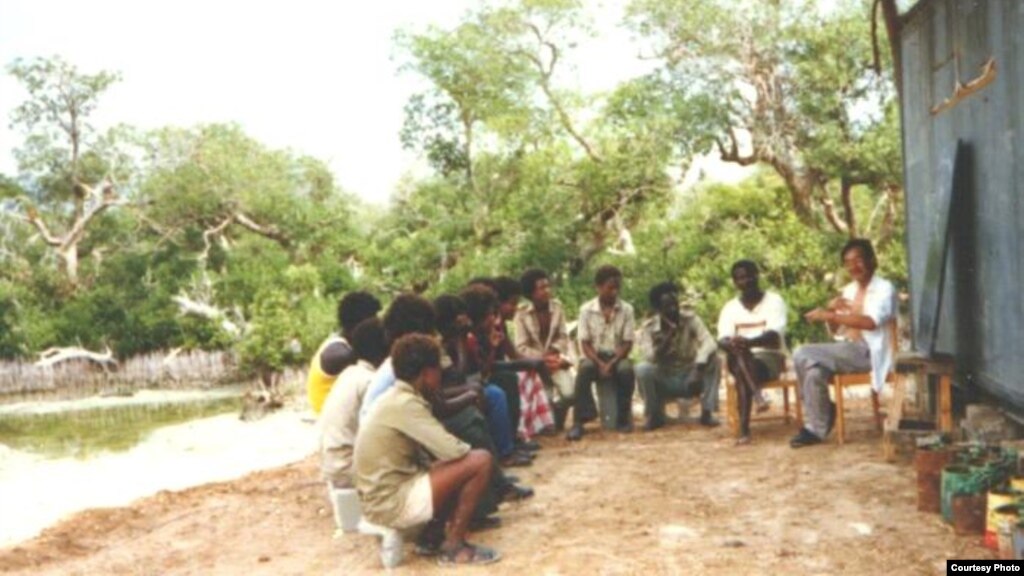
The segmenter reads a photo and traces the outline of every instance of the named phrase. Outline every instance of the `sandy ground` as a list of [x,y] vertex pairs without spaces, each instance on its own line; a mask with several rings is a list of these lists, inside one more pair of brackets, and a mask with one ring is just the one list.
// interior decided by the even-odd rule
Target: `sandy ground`
[[[504,556],[499,564],[465,573],[533,574],[943,574],[946,558],[990,558],[977,537],[958,537],[936,516],[916,512],[914,471],[909,465],[882,462],[876,433],[852,433],[850,443],[791,450],[785,442],[794,431],[778,424],[755,427],[755,444],[736,449],[724,428],[708,430],[684,423],[652,433],[621,434],[592,431],[578,445],[549,437],[533,467],[515,471],[537,490],[536,498],[502,508],[503,528],[474,535],[472,539],[498,548]],[[167,490],[120,508],[89,510],[64,520],[30,541],[0,549],[0,572],[24,574],[356,574],[380,572],[375,538],[358,534],[334,538],[333,522],[314,459],[310,459],[229,481],[173,492]],[[441,573],[433,560],[415,557],[410,550],[398,573]]]

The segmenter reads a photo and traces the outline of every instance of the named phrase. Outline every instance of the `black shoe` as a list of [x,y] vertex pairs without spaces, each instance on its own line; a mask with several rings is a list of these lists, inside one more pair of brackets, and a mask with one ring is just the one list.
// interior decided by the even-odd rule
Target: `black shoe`
[[500,517],[494,516],[488,516],[481,518],[472,518],[469,524],[469,531],[476,532],[484,531],[501,527],[502,521]]
[[829,415],[828,415],[826,431],[826,437],[830,434],[833,429],[836,420],[837,414],[837,408],[835,402],[830,402]]
[[516,448],[513,453],[526,458],[532,461],[536,459],[537,455],[536,452],[531,452],[523,450]]
[[554,408],[554,427],[557,432],[563,431],[565,427],[568,408],[567,406],[557,405]]
[[534,491],[531,487],[516,485],[509,485],[500,498],[501,502],[511,502],[518,501],[530,498],[534,496]]
[[582,424],[576,424],[571,427],[565,438],[569,441],[577,441],[581,439],[583,435],[583,428]]
[[790,440],[790,446],[793,448],[799,448],[819,444],[824,440],[805,428],[801,428],[800,432]]
[[660,419],[655,419],[651,418],[653,419],[649,419],[644,423],[643,428],[646,431],[652,431],[660,428],[664,426],[665,422]]
[[702,412],[701,416],[699,421],[700,425],[707,427],[715,427],[720,426],[721,423],[716,419],[713,416],[710,412]]
[[541,449],[541,445],[537,441],[533,440],[527,441],[521,441],[516,444],[516,449],[527,452],[535,452]]
[[621,433],[633,433],[633,424],[630,422],[624,422],[626,423],[621,423],[617,425],[616,430]]

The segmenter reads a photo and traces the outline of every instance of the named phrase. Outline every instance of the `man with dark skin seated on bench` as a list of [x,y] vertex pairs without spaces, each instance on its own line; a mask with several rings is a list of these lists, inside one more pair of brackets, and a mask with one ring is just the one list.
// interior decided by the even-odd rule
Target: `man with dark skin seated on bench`
[[[356,483],[362,500],[365,515],[371,522],[396,529],[406,529],[429,523],[423,551],[439,553],[441,564],[485,564],[497,561],[501,556],[492,549],[467,543],[466,537],[473,514],[490,481],[493,457],[486,450],[474,449],[449,433],[432,414],[431,405],[441,400],[441,349],[434,339],[426,335],[411,334],[398,338],[392,350],[392,364],[398,381],[381,396],[360,431],[355,452]],[[429,467],[424,465],[419,456],[423,450],[435,460]],[[431,542],[431,532],[440,534],[443,528],[443,536]]]

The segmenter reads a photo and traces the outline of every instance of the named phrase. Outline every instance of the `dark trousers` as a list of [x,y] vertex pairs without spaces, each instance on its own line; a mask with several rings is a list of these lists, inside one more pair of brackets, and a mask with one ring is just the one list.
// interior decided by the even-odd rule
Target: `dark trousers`
[[[583,359],[580,363],[577,373],[575,384],[574,413],[574,422],[579,425],[594,420],[597,416],[597,410],[592,391],[592,385],[600,380],[599,370],[596,364],[589,359]],[[609,378],[615,386],[618,411],[618,425],[628,424],[631,420],[631,403],[635,388],[635,377],[631,362],[627,359],[622,359],[615,366]],[[598,355],[605,361],[613,355]]]
[[500,458],[493,440],[490,435],[488,423],[485,416],[475,407],[470,406],[443,420],[443,424],[449,432],[475,449],[484,449],[490,452],[493,458],[493,467],[490,484],[482,496],[474,513],[474,517],[481,518],[496,512],[501,495],[507,490],[509,483],[502,471],[499,464]]
[[490,378],[489,383],[495,385],[505,393],[507,405],[508,418],[511,428],[510,432],[513,442],[517,435],[521,417],[521,396],[519,390],[519,381],[517,372],[503,368],[501,369],[496,369]]

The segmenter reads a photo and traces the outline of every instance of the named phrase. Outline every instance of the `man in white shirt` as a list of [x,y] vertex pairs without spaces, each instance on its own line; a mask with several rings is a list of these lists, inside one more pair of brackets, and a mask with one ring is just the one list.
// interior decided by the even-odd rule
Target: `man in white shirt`
[[828,384],[832,376],[837,373],[871,372],[872,394],[879,394],[893,365],[890,323],[895,321],[898,308],[895,289],[892,283],[876,274],[877,261],[871,241],[864,239],[851,239],[844,247],[841,253],[844,267],[854,281],[843,288],[841,296],[834,299],[824,309],[816,308],[804,316],[809,322],[825,322],[842,340],[833,343],[804,345],[794,353],[794,363],[801,388],[805,422],[804,428],[789,442],[794,449],[822,442],[832,430],[836,407],[829,399]]
[[351,470],[355,441],[359,425],[359,410],[364,396],[376,369],[389,353],[381,321],[375,317],[360,323],[350,334],[356,362],[343,371],[327,396],[318,423],[321,435],[320,449],[321,453],[321,470],[330,487],[337,489],[354,487]]
[[740,434],[736,444],[750,443],[750,417],[752,406],[756,402],[760,411],[768,408],[760,392],[760,386],[765,382],[777,379],[784,366],[785,358],[785,347],[784,338],[787,321],[787,307],[781,296],[774,292],[761,290],[759,283],[759,270],[756,264],[749,260],[740,260],[733,265],[731,271],[732,280],[740,295],[726,303],[719,316],[717,329],[719,345],[726,353],[728,366],[736,387],[739,406]]

